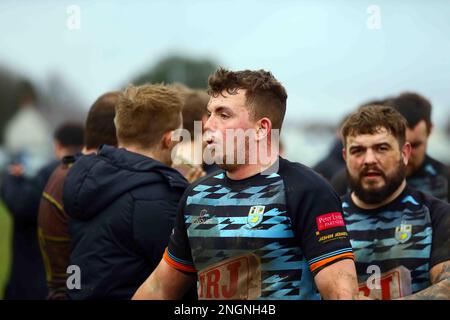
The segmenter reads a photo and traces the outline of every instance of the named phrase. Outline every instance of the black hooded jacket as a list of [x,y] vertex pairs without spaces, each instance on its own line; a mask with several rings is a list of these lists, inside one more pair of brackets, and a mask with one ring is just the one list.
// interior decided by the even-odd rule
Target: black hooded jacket
[[[174,223],[178,203],[188,183],[177,171],[151,158],[122,149],[108,146],[103,146],[97,155],[88,155],[79,159],[69,171],[64,185],[63,198],[64,208],[70,217],[71,249],[70,264],[80,267],[81,289],[68,289],[68,296],[72,299],[130,299],[137,289],[151,273],[161,259]],[[76,285],[76,279],[69,276],[69,282]]]

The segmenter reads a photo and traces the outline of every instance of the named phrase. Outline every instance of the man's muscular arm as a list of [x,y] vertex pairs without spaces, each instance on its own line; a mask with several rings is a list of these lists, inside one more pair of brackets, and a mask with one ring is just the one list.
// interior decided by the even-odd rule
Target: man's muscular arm
[[163,258],[158,266],[141,286],[137,290],[132,299],[135,300],[174,300],[181,299],[187,291],[194,283],[196,279],[196,275],[194,273],[190,274],[182,272],[169,265]]
[[431,286],[417,293],[407,296],[401,300],[450,300],[450,261],[445,261],[434,266],[430,271]]
[[332,264],[319,271],[315,278],[315,282],[323,299],[330,300],[352,300],[357,298],[358,294],[357,276],[354,261],[350,259],[345,259]]

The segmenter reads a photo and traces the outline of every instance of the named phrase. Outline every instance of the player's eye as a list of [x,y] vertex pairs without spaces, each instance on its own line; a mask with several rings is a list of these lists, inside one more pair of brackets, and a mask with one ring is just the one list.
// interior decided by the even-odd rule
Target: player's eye
[[386,144],[382,144],[382,145],[377,146],[376,150],[379,152],[385,152],[389,150],[390,150],[390,146]]
[[350,154],[353,155],[361,154],[363,151],[363,149],[361,148],[351,148],[350,150]]

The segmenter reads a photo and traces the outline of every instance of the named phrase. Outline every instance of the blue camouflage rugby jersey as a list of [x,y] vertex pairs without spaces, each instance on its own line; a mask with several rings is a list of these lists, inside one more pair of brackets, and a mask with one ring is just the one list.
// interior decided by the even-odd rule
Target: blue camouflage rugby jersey
[[422,165],[414,174],[407,178],[408,185],[429,195],[431,195],[443,201],[450,202],[450,188],[449,184],[450,178],[450,172],[449,168],[440,162],[426,155],[425,159]]
[[[406,296],[424,289],[430,285],[429,271],[435,265],[450,259],[450,204],[427,195],[410,187],[406,187],[400,195],[392,202],[380,208],[369,210],[365,210],[356,206],[348,194],[342,198],[344,216],[354,252],[360,290],[366,295],[378,299],[393,299]],[[374,282],[372,275],[375,275],[375,271],[379,272],[379,283]]]
[[278,170],[271,174],[260,174],[241,180],[230,180],[224,171],[219,171],[202,179],[189,187],[181,201],[177,219],[164,258],[167,263],[181,271],[197,273],[199,299],[320,299],[313,279],[315,274],[332,263],[345,259],[353,259],[352,251],[342,215],[340,199],[324,179],[306,167],[280,158]]

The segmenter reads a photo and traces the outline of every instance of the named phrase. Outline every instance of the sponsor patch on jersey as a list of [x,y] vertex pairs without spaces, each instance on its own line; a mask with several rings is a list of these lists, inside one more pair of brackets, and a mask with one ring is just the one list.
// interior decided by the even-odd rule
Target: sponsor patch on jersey
[[318,231],[321,231],[337,227],[345,226],[344,220],[342,216],[341,212],[332,212],[330,213],[324,214],[316,217],[316,222]]
[[348,232],[344,231],[339,231],[341,232],[332,232],[328,234],[324,234],[320,235],[319,233],[318,242],[321,243],[326,243],[337,240],[343,239],[348,237]]

